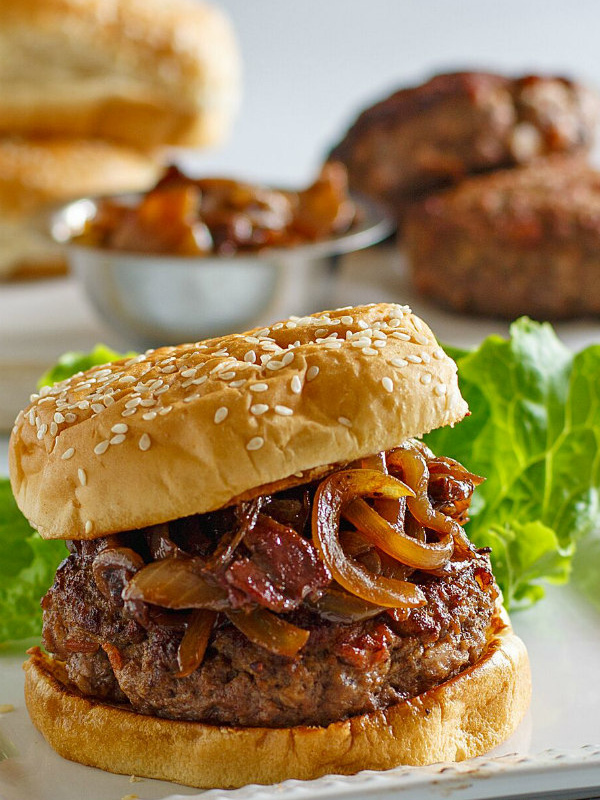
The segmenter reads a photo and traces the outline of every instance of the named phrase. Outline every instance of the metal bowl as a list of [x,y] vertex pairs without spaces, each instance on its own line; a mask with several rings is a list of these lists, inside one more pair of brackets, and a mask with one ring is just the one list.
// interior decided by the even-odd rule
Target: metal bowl
[[335,277],[335,256],[370,246],[388,237],[395,225],[381,208],[363,200],[356,200],[360,221],[348,233],[326,240],[285,249],[271,249],[248,255],[196,257],[139,254],[91,247],[73,242],[96,212],[97,201],[82,199],[65,206],[53,216],[51,231],[53,239],[65,247],[69,265],[100,317],[121,335],[127,344],[139,348],[193,341],[234,331],[241,331],[291,313],[300,315],[328,305],[329,290]]

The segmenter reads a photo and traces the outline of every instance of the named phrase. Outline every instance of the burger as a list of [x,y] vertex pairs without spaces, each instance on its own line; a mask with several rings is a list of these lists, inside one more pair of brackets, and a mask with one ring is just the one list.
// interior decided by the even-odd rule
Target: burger
[[511,630],[491,571],[488,551],[475,548],[463,531],[473,490],[482,479],[457,462],[430,451],[418,437],[437,427],[456,424],[469,412],[457,386],[456,369],[425,324],[405,306],[379,304],[296,317],[246,333],[156,350],[81,373],[41,392],[17,418],[10,445],[11,481],[19,506],[44,538],[66,540],[69,551],[43,601],[43,648],[33,648],[26,666],[26,702],[34,724],[61,756],[114,772],[172,780],[198,787],[228,787],[433,762],[469,758],[493,748],[515,730],[530,700],[530,679],[526,648]]

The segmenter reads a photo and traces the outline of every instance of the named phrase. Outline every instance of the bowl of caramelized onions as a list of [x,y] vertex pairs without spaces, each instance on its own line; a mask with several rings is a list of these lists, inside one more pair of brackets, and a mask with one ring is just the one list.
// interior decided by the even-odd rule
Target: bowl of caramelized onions
[[291,313],[302,314],[325,304],[335,275],[335,256],[375,244],[393,232],[393,223],[380,208],[348,194],[345,169],[341,164],[326,164],[312,186],[298,191],[268,188],[225,178],[191,178],[171,166],[153,189],[143,194],[77,200],[55,214],[51,230],[54,239],[65,247],[69,264],[98,314],[132,346],[147,347],[205,338],[262,324],[266,319]]

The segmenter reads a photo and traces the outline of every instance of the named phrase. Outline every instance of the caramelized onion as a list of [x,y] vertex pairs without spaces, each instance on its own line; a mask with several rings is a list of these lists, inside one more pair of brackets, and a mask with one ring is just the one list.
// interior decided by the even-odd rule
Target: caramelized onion
[[250,611],[230,610],[226,611],[226,615],[235,626],[254,643],[277,655],[294,657],[306,643],[309,637],[309,632],[290,623],[263,608],[256,608]]
[[412,490],[399,480],[374,470],[346,470],[334,473],[322,481],[317,490],[313,507],[313,539],[321,557],[338,583],[351,593],[373,604],[388,607],[417,607],[425,604],[425,597],[419,588],[411,583],[375,575],[344,553],[339,536],[339,524],[342,507],[361,496],[380,497],[395,499],[413,494]]
[[415,449],[402,447],[388,452],[387,461],[388,468],[392,474],[400,474],[402,478],[414,491],[414,496],[407,498],[407,506],[414,518],[422,525],[440,533],[449,534],[454,538],[455,543],[460,543],[461,549],[471,551],[472,547],[461,526],[450,517],[434,509],[428,497],[428,487],[429,473],[426,460],[422,454]]
[[237,548],[243,540],[247,533],[253,529],[265,499],[264,497],[259,497],[251,501],[240,503],[240,510],[237,514],[238,518],[238,526],[236,530],[233,534],[225,534],[220,540],[214,553],[211,557],[207,565],[210,570],[215,570],[227,566]]
[[213,611],[199,608],[191,613],[184,636],[178,648],[177,658],[179,670],[176,674],[177,677],[186,677],[195,671],[203,661],[204,656],[217,614]]
[[359,530],[364,533],[371,542],[387,554],[416,569],[436,569],[443,565],[451,558],[453,551],[453,539],[450,534],[446,534],[437,542],[431,543],[421,542],[405,534],[403,530],[394,526],[380,515],[363,500],[358,498],[343,507],[342,514],[349,521]]
[[169,558],[161,561],[151,563],[138,572],[129,582],[123,593],[124,601],[141,601],[172,609],[205,608],[221,610],[227,606],[228,596],[225,590],[210,583],[198,573],[200,564],[198,559]]
[[310,608],[315,610],[326,619],[336,622],[349,623],[369,619],[386,610],[383,606],[374,605],[340,589],[329,589],[318,599],[306,603]]

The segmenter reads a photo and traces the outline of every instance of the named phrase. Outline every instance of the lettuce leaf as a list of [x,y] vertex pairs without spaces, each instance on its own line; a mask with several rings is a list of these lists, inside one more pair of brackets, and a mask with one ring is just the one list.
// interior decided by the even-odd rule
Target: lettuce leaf
[[33,531],[16,505],[8,479],[1,479],[0,484],[0,540],[2,544],[2,556],[0,566],[0,643],[39,635],[41,628],[41,616],[40,599],[52,583],[57,568],[62,559],[69,554],[63,541],[43,541],[39,535]]
[[569,578],[571,560],[577,542],[600,528],[600,346],[593,345],[575,355],[558,340],[551,326],[523,318],[512,324],[508,341],[491,335],[474,352],[453,351],[458,366],[460,388],[470,407],[471,416],[453,428],[439,429],[426,437],[428,444],[437,452],[454,457],[488,479],[475,494],[468,531],[470,538],[479,546],[491,546],[494,569],[509,607],[531,605],[543,596],[542,581],[564,582]]
[[38,381],[38,388],[65,380],[78,372],[87,370],[94,366],[101,365],[124,358],[129,358],[138,354],[131,352],[122,355],[103,344],[97,344],[91,352],[70,351],[62,355],[56,364],[47,371]]

